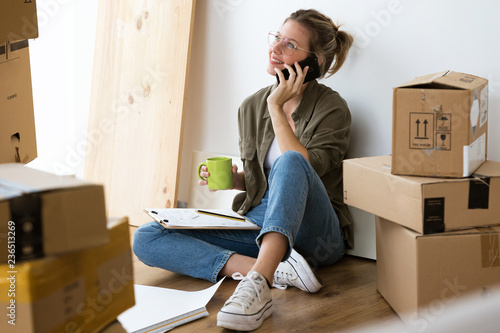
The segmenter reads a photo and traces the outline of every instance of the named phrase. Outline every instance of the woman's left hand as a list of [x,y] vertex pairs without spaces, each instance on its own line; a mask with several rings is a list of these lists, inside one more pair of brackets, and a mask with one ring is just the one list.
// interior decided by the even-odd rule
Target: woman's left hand
[[296,71],[288,64],[283,64],[288,70],[290,74],[288,80],[285,80],[284,76],[281,70],[274,68],[278,76],[279,76],[280,82],[277,88],[268,96],[267,100],[268,104],[275,105],[281,107],[289,100],[303,92],[305,88],[303,82],[305,78],[305,74],[309,70],[307,65],[303,70],[300,66],[296,61],[294,64]]

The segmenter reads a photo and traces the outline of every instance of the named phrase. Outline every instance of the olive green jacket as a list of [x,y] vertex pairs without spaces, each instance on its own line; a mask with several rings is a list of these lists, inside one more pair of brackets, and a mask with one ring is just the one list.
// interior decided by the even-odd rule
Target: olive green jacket
[[[309,83],[297,108],[292,115],[295,125],[295,134],[301,143],[307,148],[310,163],[321,179],[328,193],[331,202],[339,218],[347,248],[352,246],[351,218],[347,208],[343,203],[342,162],[349,144],[350,134],[351,115],[345,100],[336,92],[314,80]],[[262,89],[245,99],[239,109],[238,119],[239,131],[239,147],[244,167],[246,191],[238,194],[233,201],[233,210],[244,215],[250,208],[258,205],[263,197],[267,189],[267,182],[263,164],[270,145],[275,136],[266,100],[270,93],[276,88],[276,84]]]

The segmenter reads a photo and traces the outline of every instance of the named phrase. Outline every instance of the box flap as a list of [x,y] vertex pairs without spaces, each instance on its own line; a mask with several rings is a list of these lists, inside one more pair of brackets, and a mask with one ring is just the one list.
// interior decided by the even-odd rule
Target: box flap
[[487,83],[487,80],[473,75],[449,71],[444,71],[437,73],[418,77],[398,87],[399,88],[410,88],[414,87],[417,88],[440,89],[446,88],[451,89],[461,89],[468,90],[473,89]]
[[48,173],[28,167],[18,163],[9,163],[7,164],[0,164],[0,200],[8,199],[19,195],[23,193],[31,193],[65,188],[69,188],[79,186],[94,185],[70,176],[60,176]]
[[50,191],[43,194],[42,201],[43,207],[41,211],[44,230],[52,230],[52,232],[44,232],[44,249],[45,253],[62,253],[68,249],[84,248],[89,246],[88,240],[91,239],[96,243],[105,244],[108,240],[108,233],[106,229],[106,210],[104,202],[104,193],[102,188],[86,186],[66,190]]
[[430,74],[414,78],[414,79],[403,84],[397,87],[400,87],[398,88],[406,87],[410,87],[423,85],[430,84],[436,80],[437,79],[446,75],[450,72],[448,69],[447,71],[443,71],[438,73]]
[[500,162],[493,161],[489,160],[487,160],[470,176],[473,177],[500,177]]
[[7,41],[11,42],[21,40],[35,38],[39,37],[38,30],[38,24],[36,6],[35,0],[18,0],[14,1],[2,0],[0,3],[0,12],[2,17],[0,21],[0,44],[3,44]]
[[[388,156],[383,156],[367,157],[350,159],[344,160],[344,162],[351,163],[370,169],[383,174],[390,175],[391,173],[391,156],[387,155]],[[423,184],[435,183],[451,181],[460,181],[460,179],[452,178],[440,178],[430,177],[414,176],[394,175],[390,176],[399,181],[418,184],[422,185]]]
[[440,84],[467,90],[473,89],[478,87],[488,82],[487,80],[477,76],[469,74],[454,72],[450,71],[447,75],[438,78],[433,82]]

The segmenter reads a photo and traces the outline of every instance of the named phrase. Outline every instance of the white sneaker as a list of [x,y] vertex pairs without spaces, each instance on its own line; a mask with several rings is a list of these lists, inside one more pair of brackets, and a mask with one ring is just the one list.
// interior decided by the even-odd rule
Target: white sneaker
[[272,314],[272,302],[271,291],[264,276],[255,271],[250,271],[245,278],[239,273],[233,274],[233,279],[242,279],[235,290],[232,296],[227,300],[217,316],[217,326],[234,330],[249,331],[254,330],[260,327],[265,319]]
[[275,272],[273,282],[273,287],[280,289],[285,289],[289,286],[293,286],[307,292],[314,293],[321,289],[324,286],[321,280],[303,257],[292,248],[290,256],[286,261],[279,264]]

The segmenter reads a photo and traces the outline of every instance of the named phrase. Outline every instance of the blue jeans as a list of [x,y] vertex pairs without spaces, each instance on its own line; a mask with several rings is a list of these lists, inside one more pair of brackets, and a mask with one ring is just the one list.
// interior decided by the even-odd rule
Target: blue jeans
[[245,216],[261,227],[261,230],[183,229],[167,229],[155,222],[150,222],[139,227],[134,234],[133,249],[138,258],[147,265],[161,268],[181,274],[216,282],[219,273],[231,255],[235,253],[257,258],[261,239],[267,232],[277,232],[287,236],[290,246],[283,260],[287,260],[291,247],[301,254],[312,267],[332,264],[341,258],[344,252],[344,245],[338,218],[331,204],[327,193],[319,177],[310,164],[300,153],[291,151],[283,153],[273,164],[268,181],[269,185],[265,195],[260,204],[249,211]]

